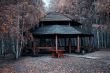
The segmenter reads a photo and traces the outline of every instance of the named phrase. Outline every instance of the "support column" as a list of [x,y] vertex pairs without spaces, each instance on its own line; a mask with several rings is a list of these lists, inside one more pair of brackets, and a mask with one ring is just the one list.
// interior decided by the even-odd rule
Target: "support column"
[[79,54],[80,50],[80,38],[78,34],[77,41],[77,51]]
[[71,53],[71,39],[69,37],[68,44],[69,48],[68,46],[69,49],[69,53]]
[[92,46],[91,41],[91,37],[89,37],[89,52],[92,51],[92,47],[90,46]]
[[58,39],[57,35],[55,36],[56,42],[55,40],[56,46],[56,52],[58,49]]
[[65,39],[65,51],[67,48],[67,43],[66,45],[67,40],[66,42],[67,39],[65,37],[64,41]]

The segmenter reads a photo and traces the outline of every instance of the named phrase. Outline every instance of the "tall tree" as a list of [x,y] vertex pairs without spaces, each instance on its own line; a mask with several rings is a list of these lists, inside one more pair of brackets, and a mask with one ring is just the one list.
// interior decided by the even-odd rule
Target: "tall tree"
[[[3,4],[5,5],[1,5],[0,10],[0,21],[1,25],[0,23],[1,27],[0,28],[2,29],[1,32],[2,32],[1,34],[5,33],[5,29],[6,30],[10,33],[10,37],[12,38],[12,45],[14,46],[12,46],[14,54],[17,55],[14,57],[18,58],[20,56],[21,52],[21,48],[23,47],[24,39],[23,32],[24,32],[35,26],[37,23],[38,25],[38,23],[40,19],[44,14],[42,1],[40,0],[17,0],[19,1],[15,0],[17,1],[15,5],[15,3],[12,3],[7,5]],[[4,44],[3,37],[1,37],[2,39],[2,52],[3,54]]]

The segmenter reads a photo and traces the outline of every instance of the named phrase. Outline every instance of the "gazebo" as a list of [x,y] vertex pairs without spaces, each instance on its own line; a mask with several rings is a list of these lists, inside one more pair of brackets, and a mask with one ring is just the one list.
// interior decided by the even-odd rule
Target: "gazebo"
[[[93,35],[82,30],[79,30],[71,26],[65,25],[59,25],[55,24],[57,25],[49,25],[42,27],[36,29],[32,32],[34,37],[41,38],[55,38],[55,51],[56,53],[59,49],[58,48],[58,39],[61,38],[72,38],[77,37],[77,52],[80,52],[80,37],[89,37],[93,36]],[[70,50],[71,52],[71,49]]]
[[[36,50],[39,51],[39,49],[43,49],[41,48],[48,49],[52,49],[52,47],[56,50],[55,51],[59,50],[58,45],[59,45],[58,43],[60,39],[64,38],[65,43],[66,43],[63,47],[67,47],[69,49],[67,49],[69,52],[70,54],[72,50],[72,46],[73,47],[75,48],[75,52],[78,52],[78,54],[81,50],[81,48],[90,48],[87,46],[83,46],[80,44],[82,40],[82,38],[84,38],[83,40],[85,40],[86,37],[88,41],[89,39],[88,45],[89,43],[89,47],[90,45],[91,37],[94,36],[90,33],[86,32],[79,27],[81,24],[82,26],[82,24],[74,20],[72,16],[68,14],[64,14],[56,12],[50,12],[52,13],[48,13],[46,16],[45,15],[42,19],[39,24],[40,24],[39,27],[34,28],[32,31],[32,33],[35,39],[37,39],[41,42],[45,40],[45,39],[49,40],[47,39],[52,38],[52,43],[54,38],[54,42],[55,44],[54,46],[47,46],[47,45],[42,47],[41,43],[36,47],[33,48],[33,52],[35,55]],[[70,42],[72,38],[74,41],[75,39],[75,47],[71,45],[74,45],[71,43],[67,43]],[[68,42],[65,41],[69,40],[68,41]],[[59,46],[61,47],[63,46]]]

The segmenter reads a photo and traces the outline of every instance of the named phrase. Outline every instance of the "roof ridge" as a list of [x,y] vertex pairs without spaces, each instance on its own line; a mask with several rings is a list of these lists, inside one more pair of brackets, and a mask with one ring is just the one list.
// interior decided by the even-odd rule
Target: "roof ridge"
[[[74,20],[72,18],[62,13],[64,16],[72,20]],[[70,15],[69,13],[68,15]]]

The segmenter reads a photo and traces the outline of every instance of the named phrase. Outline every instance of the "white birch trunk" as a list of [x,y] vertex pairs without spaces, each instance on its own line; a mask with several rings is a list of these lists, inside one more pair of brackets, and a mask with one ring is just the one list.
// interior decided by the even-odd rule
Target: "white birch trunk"
[[3,32],[2,34],[2,43],[1,54],[4,55],[4,41]]
[[19,57],[19,40],[17,38],[16,43],[16,59],[20,58]]
[[105,37],[105,31],[104,34],[104,48],[106,48]]
[[18,15],[17,28],[17,33],[16,46],[16,54],[15,58],[18,59],[19,57],[19,38],[18,40],[20,30],[19,27],[19,18],[20,20],[19,16],[20,15]]
[[99,30],[97,28],[97,39],[98,49],[100,46],[100,41],[99,34]]
[[104,43],[103,39],[104,37],[103,36],[103,31],[101,36],[102,38],[102,48],[104,48],[103,41]]
[[15,50],[15,46],[14,37],[12,37],[12,48],[14,55],[16,53]]
[[107,48],[107,32],[105,32],[105,48]]

